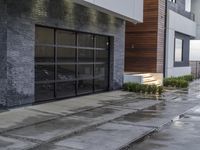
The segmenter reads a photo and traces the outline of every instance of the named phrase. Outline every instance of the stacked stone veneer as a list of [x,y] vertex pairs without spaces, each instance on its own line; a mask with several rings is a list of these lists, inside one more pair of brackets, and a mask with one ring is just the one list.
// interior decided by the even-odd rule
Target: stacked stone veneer
[[35,25],[41,25],[59,28],[93,33],[111,36],[111,43],[112,43],[110,55],[110,89],[116,89],[121,87],[123,83],[124,59],[124,50],[125,22],[122,20],[83,6],[75,3],[70,0],[5,0],[0,0],[0,51],[1,49],[0,58],[0,81],[1,85],[0,90],[0,104],[8,107],[26,104],[32,104],[34,101],[34,58],[35,36]]
[[6,47],[7,45],[7,29],[6,8],[6,2],[5,4],[4,0],[0,0],[0,106],[2,105],[6,105],[6,93],[7,77],[6,65],[7,55]]

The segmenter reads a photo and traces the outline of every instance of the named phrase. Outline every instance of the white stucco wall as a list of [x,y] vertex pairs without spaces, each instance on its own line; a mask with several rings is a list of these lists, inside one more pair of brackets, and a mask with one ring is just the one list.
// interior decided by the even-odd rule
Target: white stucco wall
[[192,37],[195,37],[196,35],[196,23],[193,21],[171,10],[169,10],[168,13],[167,23],[166,48],[166,58],[165,69],[165,73],[166,77],[187,75],[191,73],[191,67],[174,67],[174,49],[175,41],[174,43],[175,36],[175,32],[177,32],[188,35]]
[[81,3],[86,5],[97,9],[106,13],[108,13],[112,14],[116,16],[124,19],[135,23],[139,22],[143,22],[143,0],[75,0],[75,2]]

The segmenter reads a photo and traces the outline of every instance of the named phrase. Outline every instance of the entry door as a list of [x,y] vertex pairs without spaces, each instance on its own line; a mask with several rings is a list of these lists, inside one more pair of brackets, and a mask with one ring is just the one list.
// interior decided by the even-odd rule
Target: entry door
[[60,99],[80,95],[89,94],[101,91],[105,91],[108,90],[109,82],[109,37],[105,36],[90,34],[86,33],[82,33],[51,28],[42,27],[36,26],[36,35],[35,58],[35,96],[36,102],[56,99]]

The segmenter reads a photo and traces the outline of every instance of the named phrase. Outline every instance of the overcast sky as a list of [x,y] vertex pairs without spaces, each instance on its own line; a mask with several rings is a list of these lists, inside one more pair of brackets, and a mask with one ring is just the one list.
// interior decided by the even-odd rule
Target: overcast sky
[[190,60],[195,60],[193,61],[197,60],[200,61],[200,40],[192,40],[190,43]]

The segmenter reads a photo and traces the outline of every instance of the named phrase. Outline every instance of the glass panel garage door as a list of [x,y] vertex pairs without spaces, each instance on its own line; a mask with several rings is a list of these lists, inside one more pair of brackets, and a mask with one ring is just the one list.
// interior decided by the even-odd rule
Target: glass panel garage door
[[58,29],[36,26],[36,34],[35,41],[36,39],[35,52],[35,96],[36,102],[44,101],[48,100],[59,99],[97,92],[102,91],[108,90],[109,82],[109,37],[91,34],[68,31]]

